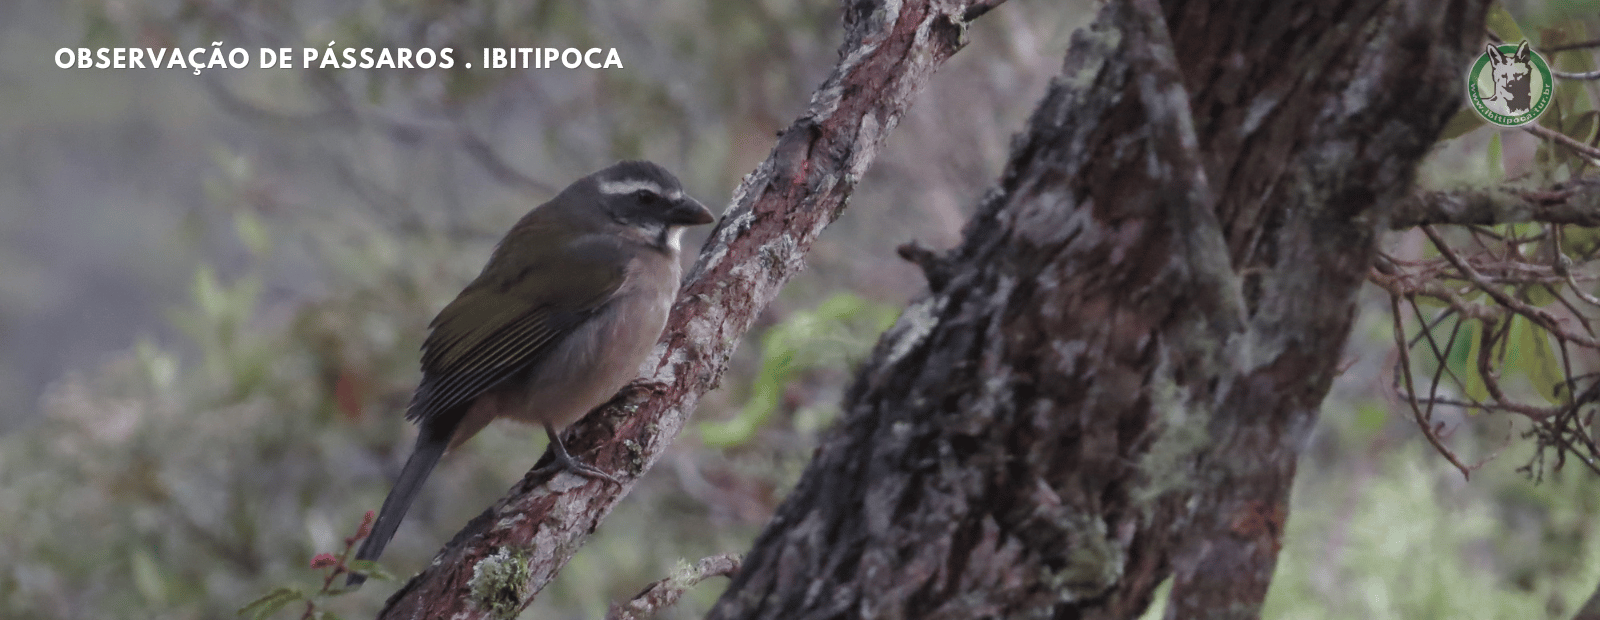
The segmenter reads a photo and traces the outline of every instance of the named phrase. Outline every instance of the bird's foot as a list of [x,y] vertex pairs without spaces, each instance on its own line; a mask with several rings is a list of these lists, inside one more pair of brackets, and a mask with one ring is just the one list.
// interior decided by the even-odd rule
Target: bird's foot
[[554,467],[557,473],[564,470],[590,479],[606,481],[621,486],[623,485],[617,478],[591,465],[583,463],[569,454],[559,437],[553,430],[547,428],[555,458],[552,462],[535,471],[541,471]]
[[621,486],[622,484],[617,478],[593,466],[581,462],[567,455],[558,452],[556,459],[539,470],[554,468],[556,472],[567,471],[577,475],[592,479],[605,481]]

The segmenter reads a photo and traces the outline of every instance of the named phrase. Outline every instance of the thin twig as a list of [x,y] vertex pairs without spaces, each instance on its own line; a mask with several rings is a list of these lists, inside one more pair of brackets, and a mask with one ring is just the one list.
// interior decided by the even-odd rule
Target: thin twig
[[1593,80],[1600,79],[1600,70],[1578,73],[1572,73],[1559,71],[1551,69],[1550,73],[1555,77],[1567,79],[1582,80]]
[[1549,47],[1539,50],[1543,54],[1552,54],[1558,52],[1596,47],[1600,47],[1600,38],[1586,41]]
[[738,571],[742,558],[737,554],[725,553],[703,558],[693,567],[683,564],[668,577],[657,581],[648,586],[626,604],[613,604],[605,616],[606,620],[644,620],[675,604],[688,589],[709,578],[717,576],[730,576]]
[[1589,159],[1594,163],[1600,164],[1600,150],[1578,141],[1559,132],[1544,127],[1535,123],[1529,123],[1520,127],[1525,131],[1541,138],[1553,141]]
[[1405,341],[1404,330],[1399,306],[1400,300],[1399,296],[1391,295],[1391,314],[1393,321],[1394,337],[1396,342],[1405,385],[1408,396],[1406,400],[1422,433],[1434,448],[1462,473],[1465,478],[1470,479],[1470,470],[1459,459],[1437,436],[1430,427],[1430,417],[1424,414],[1415,397],[1415,385],[1411,372],[1409,355],[1404,345]]
[[[1465,384],[1449,367],[1448,360],[1458,335],[1463,321],[1459,319],[1454,324],[1448,341],[1442,352],[1433,337],[1431,327],[1423,330],[1421,336],[1425,336],[1438,362],[1430,388],[1430,398],[1435,398],[1442,373],[1449,373],[1451,377],[1459,385]],[[1414,299],[1407,299],[1413,310],[1420,324],[1426,324],[1420,308]],[[1432,418],[1432,405],[1430,400],[1428,407],[1428,418]],[[1453,314],[1448,310],[1440,315]]]
[[1460,258],[1430,225],[1419,226],[1430,239],[1443,256],[1465,277],[1502,306],[1529,319],[1539,326],[1554,334],[1559,334],[1579,344],[1592,348],[1600,348],[1600,340],[1590,337],[1566,332],[1561,328],[1557,319],[1542,309],[1533,307],[1507,294],[1497,286],[1487,280],[1466,261]]

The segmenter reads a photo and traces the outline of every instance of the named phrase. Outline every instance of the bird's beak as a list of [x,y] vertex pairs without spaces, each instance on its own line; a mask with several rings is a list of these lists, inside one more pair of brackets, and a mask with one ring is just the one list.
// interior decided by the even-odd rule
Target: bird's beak
[[715,218],[705,206],[690,196],[684,196],[673,204],[666,214],[666,219],[669,224],[685,226],[699,225],[713,222]]

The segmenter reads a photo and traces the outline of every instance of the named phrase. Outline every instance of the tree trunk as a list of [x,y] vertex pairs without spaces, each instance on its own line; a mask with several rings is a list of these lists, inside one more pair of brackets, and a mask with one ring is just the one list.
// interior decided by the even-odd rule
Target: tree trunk
[[1134,618],[1146,608],[1158,583],[1174,578],[1167,617],[1258,617],[1280,544],[1295,463],[1337,368],[1376,235],[1410,185],[1413,168],[1462,99],[1464,75],[1483,38],[1484,0],[1127,1],[1109,2],[1093,27],[1075,36],[1064,68],[1020,137],[997,189],[985,198],[958,248],[942,256],[912,246],[904,252],[924,267],[930,288],[882,339],[846,399],[842,417],[712,613],[712,618]]

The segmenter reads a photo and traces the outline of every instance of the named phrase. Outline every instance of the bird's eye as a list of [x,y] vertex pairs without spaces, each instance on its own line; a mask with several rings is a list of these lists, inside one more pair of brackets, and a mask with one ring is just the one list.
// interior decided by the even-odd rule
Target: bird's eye
[[660,200],[660,196],[654,192],[642,189],[634,192],[634,196],[641,204],[648,205],[652,205]]

